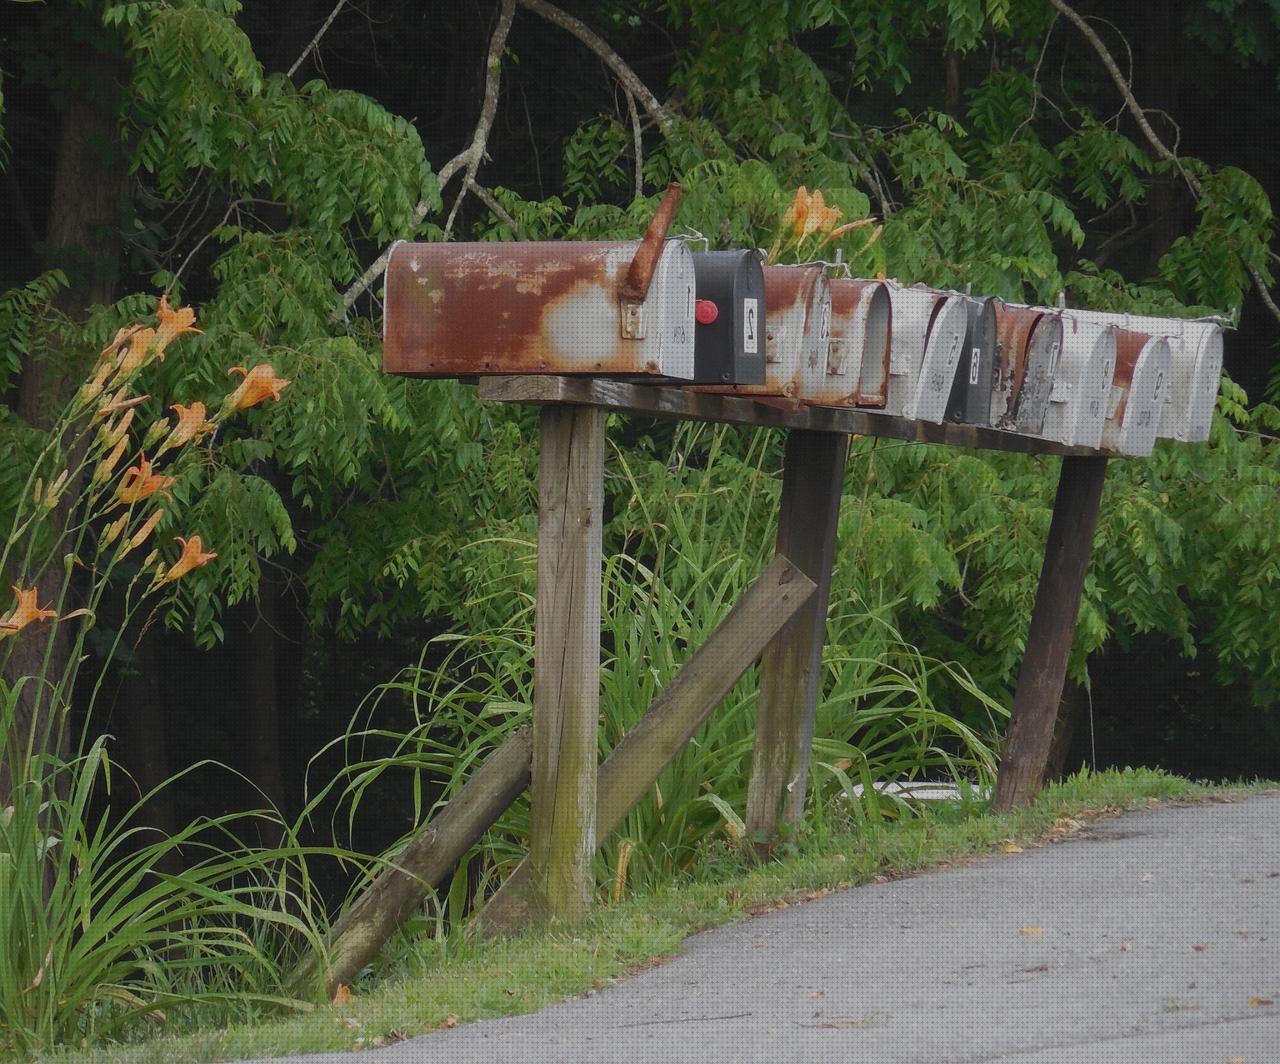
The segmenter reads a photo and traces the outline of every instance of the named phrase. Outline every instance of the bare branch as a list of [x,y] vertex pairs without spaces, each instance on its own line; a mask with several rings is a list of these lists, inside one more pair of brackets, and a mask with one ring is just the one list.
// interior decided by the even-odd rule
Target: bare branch
[[629,90],[625,93],[632,126],[635,163],[635,175],[634,198],[639,200],[643,195],[643,144],[642,133],[638,111],[636,107],[634,95]]
[[[1076,26],[1092,46],[1116,85],[1127,107],[1149,144],[1159,157],[1176,165],[1191,191],[1198,199],[1202,193],[1202,185],[1197,176],[1185,170],[1175,152],[1168,148],[1150,125],[1129,84],[1122,74],[1106,45],[1084,18],[1063,0],[1048,0],[1048,2]],[[1259,271],[1249,263],[1242,263],[1249,274],[1262,301],[1276,321],[1280,324],[1280,312]]]
[[671,112],[664,107],[624,60],[608,44],[586,25],[546,0],[518,0],[521,6],[558,26],[578,39],[605,63],[629,93],[633,94],[653,120],[658,124],[665,135],[675,123]]
[[514,237],[518,240],[524,239],[521,228],[514,218],[489,190],[473,181],[468,187],[471,192],[510,229]]
[[338,0],[334,7],[316,34],[304,49],[288,70],[286,76],[291,79],[310,54],[318,45],[320,41],[345,4],[347,0]]

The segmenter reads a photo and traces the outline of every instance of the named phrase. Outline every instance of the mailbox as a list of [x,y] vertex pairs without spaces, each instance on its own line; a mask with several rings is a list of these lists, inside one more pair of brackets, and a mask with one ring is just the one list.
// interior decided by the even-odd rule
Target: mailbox
[[990,424],[992,394],[995,378],[995,365],[997,340],[995,302],[991,297],[975,298],[966,297],[967,328],[945,418],[949,421],[986,426]]
[[692,254],[682,241],[668,240],[657,247],[647,294],[631,302],[622,290],[646,242],[399,243],[392,248],[386,269],[383,367],[389,373],[428,377],[498,374],[560,374],[587,373],[655,376],[685,380],[693,379],[695,272]]
[[765,381],[765,351],[766,301],[763,272],[759,252],[744,250],[692,253],[696,281],[695,326],[695,380],[700,383],[764,385]]
[[817,404],[847,406],[853,405],[884,406],[889,362],[891,313],[889,292],[881,282],[844,278],[829,279],[831,307],[830,339],[824,357],[816,350],[811,353],[812,361],[806,361],[800,380],[799,399]]
[[1063,316],[1063,344],[1041,436],[1067,445],[1097,448],[1101,440],[1116,363],[1116,331],[1114,327],[1083,321],[1071,312]]
[[1120,328],[1116,333],[1116,364],[1101,443],[1104,448],[1135,456],[1149,455],[1153,449],[1160,414],[1168,393],[1172,367],[1171,347],[1164,337]]
[[1150,334],[1166,336],[1171,350],[1172,374],[1167,400],[1158,420],[1157,436],[1187,442],[1200,442],[1208,439],[1220,381],[1223,355],[1222,330],[1218,323],[1209,320],[1177,319],[1082,310],[1069,312],[1084,320]]
[[1038,308],[1001,303],[996,307],[997,341],[996,377],[991,406],[991,425],[1029,435],[1039,435],[1042,431],[1062,345],[1063,327],[1060,313]]
[[821,266],[779,266],[767,265],[763,268],[765,295],[768,313],[764,334],[765,350],[764,383],[705,387],[707,391],[754,395],[770,395],[799,398],[801,378],[811,364],[816,366],[819,359],[825,360],[830,335],[831,307],[829,284]]
[[962,296],[937,291],[920,286],[909,288],[894,285],[890,290],[893,306],[893,338],[890,363],[889,393],[886,412],[915,420],[941,422],[944,418],[967,326],[967,311]]

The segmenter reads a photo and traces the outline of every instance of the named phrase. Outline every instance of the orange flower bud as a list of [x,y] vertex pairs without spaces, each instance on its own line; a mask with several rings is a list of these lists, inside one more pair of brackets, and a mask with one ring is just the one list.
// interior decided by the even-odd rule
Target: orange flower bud
[[206,564],[217,556],[216,552],[204,552],[200,535],[193,535],[188,539],[181,537],[174,537],[176,542],[182,545],[182,553],[178,560],[163,577],[161,583],[175,581],[187,573]]
[[150,356],[160,354],[155,347],[156,332],[149,328],[141,328],[130,336],[125,347],[120,352],[117,357],[117,367],[120,379],[129,377],[150,360]]
[[104,483],[110,476],[125,452],[129,441],[125,438],[121,438],[110,453],[99,462],[91,478],[91,484]]
[[157,508],[129,540],[121,552],[120,557],[122,558],[145,541],[163,517],[164,511]]

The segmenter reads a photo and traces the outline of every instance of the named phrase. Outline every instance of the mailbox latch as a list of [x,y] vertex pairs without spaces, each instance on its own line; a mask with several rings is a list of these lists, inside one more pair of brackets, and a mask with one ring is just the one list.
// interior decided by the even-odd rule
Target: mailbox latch
[[621,334],[624,339],[637,340],[643,340],[646,335],[644,310],[642,304],[625,302],[620,302],[620,316]]

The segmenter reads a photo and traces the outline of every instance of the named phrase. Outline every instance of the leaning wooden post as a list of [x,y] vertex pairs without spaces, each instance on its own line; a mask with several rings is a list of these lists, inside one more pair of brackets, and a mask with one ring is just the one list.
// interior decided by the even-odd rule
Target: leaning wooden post
[[782,494],[776,549],[817,585],[814,595],[770,643],[763,654],[752,770],[745,822],[750,836],[767,853],[781,825],[796,825],[802,816],[819,685],[835,542],[848,438],[845,434],[793,429],[786,440]]
[[1064,457],[1026,645],[1000,765],[993,807],[1003,812],[1031,800],[1042,786],[1061,699],[1106,473],[1106,456]]
[[604,411],[589,406],[545,406],[541,412],[538,543],[530,845],[530,905],[535,915],[557,919],[580,919],[589,911],[593,890],[591,864],[596,842],[597,738],[599,694]]

